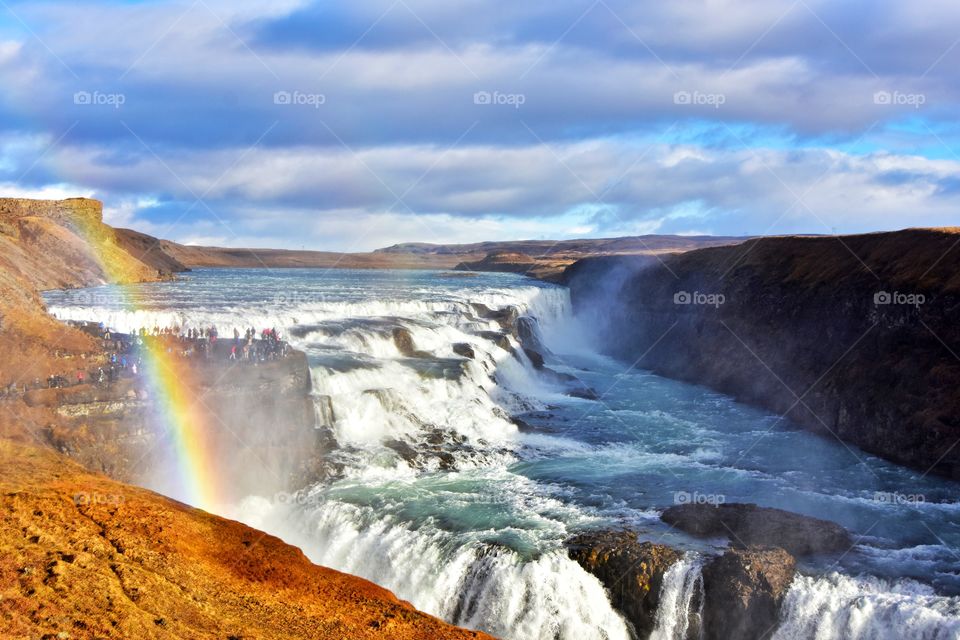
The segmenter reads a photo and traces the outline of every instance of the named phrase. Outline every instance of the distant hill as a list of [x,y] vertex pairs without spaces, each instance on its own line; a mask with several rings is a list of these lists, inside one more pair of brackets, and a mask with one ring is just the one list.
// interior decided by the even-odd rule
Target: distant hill
[[136,257],[165,269],[206,267],[261,268],[336,268],[453,269],[469,271],[493,271],[521,273],[540,278],[556,278],[567,266],[582,258],[601,255],[647,255],[687,251],[700,248],[738,243],[746,239],[737,237],[654,235],[618,238],[553,241],[536,240],[451,244],[404,243],[366,253],[343,253],[319,251],[188,246],[165,240],[158,240],[132,230],[117,229],[118,240]]
[[512,252],[525,254],[535,258],[561,255],[634,254],[645,254],[657,252],[671,252],[743,242],[747,237],[718,236],[644,235],[611,238],[563,240],[559,241],[545,240],[491,241],[467,244],[402,243],[377,250],[373,253],[444,255],[486,255],[492,253]]

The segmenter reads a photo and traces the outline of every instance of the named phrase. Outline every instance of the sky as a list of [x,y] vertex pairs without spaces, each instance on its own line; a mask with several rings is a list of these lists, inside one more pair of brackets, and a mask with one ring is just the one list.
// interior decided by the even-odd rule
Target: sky
[[369,0],[364,2],[285,0],[86,1],[0,0],[0,196],[56,198],[88,195],[104,201],[106,222],[190,244],[364,251],[396,243],[623,236],[651,233],[735,235],[856,232],[958,224],[960,194],[960,4],[953,0],[527,0]]

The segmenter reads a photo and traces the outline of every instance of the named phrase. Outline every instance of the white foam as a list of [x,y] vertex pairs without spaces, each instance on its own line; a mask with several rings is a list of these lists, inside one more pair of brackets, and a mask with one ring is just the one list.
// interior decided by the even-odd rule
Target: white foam
[[870,577],[853,577],[835,573],[819,577],[797,576],[785,598],[781,615],[781,624],[772,637],[776,640],[825,640],[839,638],[854,640],[901,640],[907,637],[918,640],[957,640],[960,636],[960,598],[939,596],[929,586],[910,580],[889,581]]

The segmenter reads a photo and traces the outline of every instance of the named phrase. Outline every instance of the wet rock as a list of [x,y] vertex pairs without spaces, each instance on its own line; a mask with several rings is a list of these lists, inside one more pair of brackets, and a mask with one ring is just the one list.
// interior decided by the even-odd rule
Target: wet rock
[[497,346],[513,354],[514,350],[513,346],[510,341],[509,335],[503,332],[488,331],[484,331],[477,334],[479,337],[492,342]]
[[600,395],[593,389],[584,386],[573,389],[566,392],[566,395],[577,398],[596,401],[601,399]]
[[524,353],[530,361],[534,368],[539,370],[544,368],[545,365],[544,358],[541,354],[534,350],[526,347],[523,348]]
[[407,329],[402,327],[395,327],[392,332],[393,341],[399,352],[406,357],[421,357],[422,352],[417,351],[415,347],[411,332]]
[[546,366],[540,371],[555,382],[564,383],[573,383],[577,382],[577,378],[571,374],[558,372]]
[[702,618],[702,635],[705,640],[725,640],[732,638],[747,640],[758,640],[770,637],[777,625],[781,603],[795,574],[795,559],[783,549],[772,547],[750,547],[745,549],[731,549],[708,563],[702,570],[704,602]]
[[747,503],[731,503],[714,506],[709,504],[685,504],[667,508],[661,516],[662,521],[693,535],[709,537],[718,536],[728,537],[735,548],[753,545],[777,546],[797,555],[846,551],[854,544],[848,532],[836,523],[777,509],[761,507]]
[[331,428],[335,425],[336,419],[331,396],[327,395],[318,396],[316,401],[317,411],[318,427],[326,427]]
[[634,626],[639,637],[647,637],[654,627],[664,573],[681,558],[681,553],[665,545],[638,541],[636,533],[628,531],[605,531],[580,534],[567,541],[568,555],[587,571],[597,577],[609,592],[613,606],[623,614]]
[[413,467],[421,466],[418,460],[418,453],[409,443],[395,439],[384,441],[384,445],[395,452],[409,464]]
[[524,346],[545,355],[551,355],[551,351],[543,342],[540,336],[540,331],[538,319],[530,316],[522,316],[517,319],[516,326],[516,331],[517,337]]
[[478,316],[484,319],[496,321],[505,331],[513,331],[515,327],[519,314],[517,308],[513,306],[509,306],[494,310],[480,303],[475,303],[472,305]]
[[475,352],[473,348],[470,344],[466,343],[456,343],[451,347],[454,353],[468,359],[475,359]]

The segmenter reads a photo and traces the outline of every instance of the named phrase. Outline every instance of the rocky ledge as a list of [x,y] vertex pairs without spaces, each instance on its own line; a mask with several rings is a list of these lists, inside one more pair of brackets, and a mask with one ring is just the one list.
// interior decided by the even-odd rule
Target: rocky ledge
[[[742,549],[729,549],[721,555],[705,559],[686,616],[689,621],[685,640],[760,640],[769,637],[775,628],[783,599],[795,575],[797,562],[787,551],[777,547],[750,546]],[[646,638],[656,629],[663,588],[667,574],[683,556],[681,552],[662,544],[640,541],[632,531],[601,531],[581,534],[567,541],[568,554],[587,571],[597,577],[607,590],[613,604],[631,624],[637,637]]]

